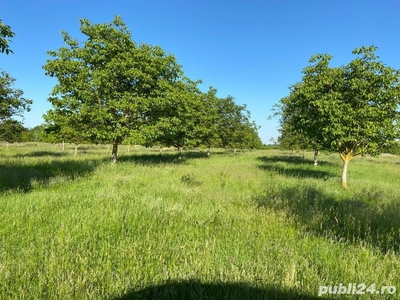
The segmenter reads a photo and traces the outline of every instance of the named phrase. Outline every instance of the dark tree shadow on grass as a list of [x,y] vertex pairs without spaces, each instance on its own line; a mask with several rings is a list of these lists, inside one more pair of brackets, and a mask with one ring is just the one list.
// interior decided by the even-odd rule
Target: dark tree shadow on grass
[[[258,157],[258,160],[268,164],[277,162],[288,163],[296,165],[313,165],[314,161],[313,160],[308,158],[304,159],[300,156],[288,155],[274,155],[272,156],[266,156]],[[336,164],[322,159],[318,159],[318,165],[336,165]]]
[[136,299],[145,300],[159,299],[172,300],[199,300],[203,299],[214,300],[226,299],[233,300],[237,299],[240,300],[270,300],[268,299],[295,300],[299,299],[306,300],[326,299],[327,298],[308,295],[294,290],[286,290],[275,288],[259,288],[253,287],[244,283],[223,283],[207,284],[196,281],[184,281],[182,282],[169,282],[165,284],[150,287],[136,291],[131,291],[124,295],[123,296],[114,298],[114,300],[132,300]]
[[266,189],[265,193],[254,197],[257,206],[285,212],[289,218],[294,220],[301,228],[316,235],[332,238],[338,241],[370,245],[384,253],[392,252],[400,254],[400,206],[394,201],[387,201],[385,192],[371,189],[347,195],[343,198],[338,199],[314,187],[299,186],[285,189],[281,189],[276,186],[271,186]]
[[28,192],[33,189],[34,183],[45,187],[50,182],[51,178],[59,177],[63,177],[69,180],[75,180],[75,179],[86,175],[94,171],[94,170],[101,162],[101,160],[53,160],[48,162],[34,162],[30,164],[17,163],[0,165],[0,192],[3,192],[12,190],[24,192]]
[[[145,165],[173,164],[177,165],[183,163],[188,160],[195,159],[209,159],[205,152],[187,152],[183,153],[180,159],[178,153],[174,152],[156,152],[154,153],[146,153],[142,154],[138,153],[128,154],[124,154],[118,157],[118,162],[132,162]],[[210,155],[218,155],[217,153]]]
[[[323,170],[319,166],[315,167],[312,160],[303,160],[302,158],[291,156],[270,156],[272,157],[263,156],[256,158],[264,164],[259,165],[258,168],[281,175],[290,177],[307,178],[321,178],[325,180],[337,176],[337,174]],[[328,162],[323,162],[323,164],[331,164]]]
[[69,154],[65,152],[46,151],[34,151],[26,154],[21,155],[19,156],[26,157],[47,157],[45,156],[54,157],[61,157],[66,156]]

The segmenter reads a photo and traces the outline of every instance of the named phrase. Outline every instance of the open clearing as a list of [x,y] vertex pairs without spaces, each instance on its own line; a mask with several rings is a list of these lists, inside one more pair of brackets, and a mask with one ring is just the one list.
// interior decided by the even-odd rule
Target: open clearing
[[[73,158],[73,146],[64,151],[46,144],[0,145],[0,299],[315,299],[321,285],[375,284],[378,291],[383,286],[395,286],[398,291],[393,295],[373,295],[367,292],[360,298],[400,299],[400,156],[355,159],[349,165],[349,190],[343,190],[340,185],[341,161],[337,154],[327,155],[321,154],[319,166],[313,167],[311,152],[303,161],[300,154],[274,150],[232,153],[214,151],[209,159],[204,151],[188,152],[182,160],[177,159],[176,153],[152,151],[134,147],[121,146],[117,165],[109,164],[107,146],[82,146],[77,158]],[[354,299],[355,295],[341,295],[336,297]]]

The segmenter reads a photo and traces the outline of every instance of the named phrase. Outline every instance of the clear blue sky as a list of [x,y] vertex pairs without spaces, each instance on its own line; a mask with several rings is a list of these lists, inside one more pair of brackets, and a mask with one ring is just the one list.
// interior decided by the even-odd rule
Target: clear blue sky
[[310,56],[317,53],[328,53],[334,56],[333,63],[337,65],[347,64],[352,58],[352,49],[373,44],[379,48],[377,53],[383,62],[392,67],[400,69],[400,0],[338,0],[334,1],[288,0],[185,0],[121,0],[117,1],[67,0],[3,0],[0,6],[0,20],[11,26],[16,35],[11,44],[12,55],[0,55],[0,68],[17,79],[14,87],[24,89],[25,97],[34,100],[31,112],[25,115],[25,126],[30,127],[43,123],[42,116],[51,106],[46,100],[55,83],[54,79],[45,76],[42,67],[48,58],[46,51],[59,49],[63,44],[60,32],[64,30],[74,37],[79,37],[79,19],[86,18],[95,23],[109,23],[115,15],[120,15],[131,31],[135,41],[160,46],[170,53],[174,54],[187,76],[194,80],[202,79],[204,90],[211,86],[217,88],[220,98],[231,94],[238,104],[247,104],[253,119],[262,127],[259,132],[264,143],[278,136],[277,121],[267,121],[272,106],[288,93],[288,86],[301,80],[301,69],[307,66]]

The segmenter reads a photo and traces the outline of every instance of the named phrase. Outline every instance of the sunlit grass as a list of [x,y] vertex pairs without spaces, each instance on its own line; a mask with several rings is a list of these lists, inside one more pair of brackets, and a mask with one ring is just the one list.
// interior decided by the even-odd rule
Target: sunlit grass
[[[293,158],[288,151],[260,151],[225,154],[217,151],[208,159],[204,153],[189,152],[181,161],[173,151],[160,152],[120,148],[120,162],[113,166],[109,163],[107,146],[90,146],[74,159],[71,147],[64,151],[51,145],[40,145],[0,147],[0,298],[12,299],[221,299],[310,299],[317,295],[319,286],[353,283],[400,286],[399,267],[399,216],[400,184],[398,180],[400,159],[396,157],[369,158],[352,161],[349,168],[349,191],[342,190],[340,183],[341,160],[335,155],[321,155],[319,167],[313,167],[311,160],[303,162],[300,156]],[[383,295],[380,299],[395,299],[398,295]],[[7,180],[9,173],[16,182]]]

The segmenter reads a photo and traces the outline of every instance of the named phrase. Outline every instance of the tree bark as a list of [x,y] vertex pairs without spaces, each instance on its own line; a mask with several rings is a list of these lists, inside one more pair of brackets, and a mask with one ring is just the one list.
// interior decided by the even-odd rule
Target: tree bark
[[113,144],[111,158],[111,163],[114,164],[117,162],[117,155],[118,147],[118,143],[115,139],[113,142]]
[[76,157],[78,152],[78,144],[75,144],[75,150],[74,157]]
[[65,150],[65,144],[64,140],[62,140],[61,147],[62,150]]
[[351,154],[351,152],[349,152],[345,154],[340,153],[340,155],[342,159],[343,163],[342,176],[342,186],[345,190],[346,189],[348,188],[347,179],[347,175],[348,165],[351,159],[352,159]]
[[306,149],[304,149],[303,152],[303,160],[307,159],[306,158]]
[[318,164],[318,156],[319,152],[320,151],[316,150],[314,152],[314,166],[317,166]]
[[210,150],[210,146],[208,146],[207,149],[207,156],[210,156],[211,151]]

